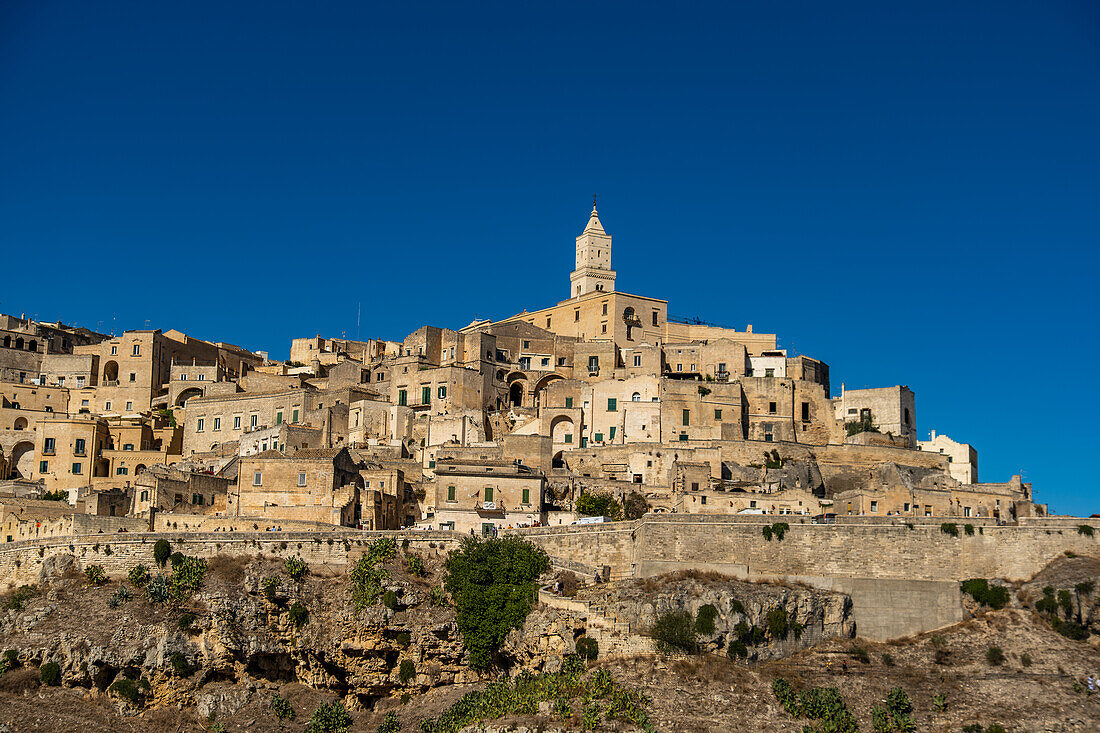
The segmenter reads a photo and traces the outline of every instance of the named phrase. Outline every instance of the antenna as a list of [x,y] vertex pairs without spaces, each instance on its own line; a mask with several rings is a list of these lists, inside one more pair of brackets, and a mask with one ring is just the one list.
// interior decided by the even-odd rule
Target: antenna
[[360,328],[361,306],[361,300],[357,304],[357,318],[356,325],[357,323],[356,334],[356,340],[359,341],[360,339]]

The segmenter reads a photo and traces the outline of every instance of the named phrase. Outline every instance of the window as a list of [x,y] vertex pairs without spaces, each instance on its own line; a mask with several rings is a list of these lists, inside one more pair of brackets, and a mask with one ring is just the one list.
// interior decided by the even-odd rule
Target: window
[[233,428],[238,431],[241,427],[241,416],[234,416],[233,421]]
[[601,333],[606,335],[607,331],[607,325],[608,324],[605,323],[601,324]]
[[198,380],[200,381],[204,381],[205,379],[205,375],[200,373],[198,376]]
[[872,419],[872,412],[870,408],[861,408],[859,411],[859,418],[861,422],[870,422]]
[[769,424],[769,426],[765,426],[765,433],[764,438],[765,442],[773,442],[773,435],[772,428]]
[[545,367],[549,367],[550,365],[550,357],[546,357],[541,359],[541,366]]
[[140,501],[148,501],[149,497],[149,493],[148,490],[143,490],[140,495]]
[[873,513],[877,512],[878,502],[873,500],[872,500],[870,504],[870,509],[871,513]]
[[768,410],[770,414],[776,414],[777,410],[777,403],[773,401],[769,402],[769,406]]
[[721,361],[718,365],[717,371],[721,374],[723,374],[727,372],[727,367],[726,363],[721,363]]
[[138,344],[134,344],[132,350],[132,355],[135,356],[140,356],[140,345]]
[[131,401],[127,401],[126,404],[126,410],[128,411],[132,411],[133,409],[133,402]]
[[258,415],[253,413],[250,417],[250,427],[255,428],[258,424]]
[[292,409],[292,418],[291,423],[297,424],[299,420],[299,409]]
[[617,398],[608,398],[607,403],[607,411],[613,412],[617,410]]
[[631,401],[635,402],[639,402],[641,401],[641,397],[640,393],[636,392],[634,393],[633,393],[631,397]]
[[86,449],[86,443],[85,439],[79,438],[75,440],[74,454],[78,456],[84,456]]
[[720,409],[715,409],[714,412],[714,419],[717,420],[721,420],[722,418],[722,410]]
[[44,443],[43,452],[48,455],[51,455],[55,453],[55,439],[48,437],[44,439]]
[[602,304],[602,315],[606,316],[608,313],[608,306],[606,302]]
[[188,380],[188,375],[185,373],[181,373],[179,376],[179,380],[184,381]]
[[597,432],[596,434],[595,432],[594,440],[597,442],[603,442],[604,437],[602,432]]
[[525,351],[526,350],[530,349],[530,341],[528,340],[523,340],[522,343],[522,347]]
[[205,424],[204,418],[198,418],[196,427],[198,432],[203,432],[204,428],[204,422]]
[[111,411],[111,405],[112,405],[111,401],[107,401],[106,400],[104,409],[107,411]]
[[111,346],[111,355],[117,355],[118,351],[117,348],[119,347],[115,346]]
[[421,404],[430,404],[431,400],[431,390],[430,386],[422,386]]
[[398,406],[407,406],[407,390],[398,390]]
[[640,367],[641,365],[641,355],[636,354],[633,358],[633,366],[636,367]]
[[81,402],[81,406],[84,407],[88,407],[89,405],[89,400],[84,398]]
[[905,512],[909,512],[910,510],[910,505],[907,501],[905,504],[904,502],[904,510]]
[[494,487],[485,487],[485,502],[492,502],[494,497]]
[[262,472],[256,470],[253,477],[253,486],[262,486]]
[[65,382],[65,377],[63,376],[59,376],[57,382],[58,382],[58,386],[64,386]]
[[810,421],[810,404],[807,402],[802,402],[801,408],[802,412],[802,421]]
[[690,370],[691,372],[695,372],[696,370],[696,364],[692,363],[691,365],[690,363]]
[[687,433],[682,432],[678,437],[679,441],[687,441],[688,437]]
[[676,371],[678,372],[682,372],[683,370],[683,364],[679,362],[676,366]]
[[302,487],[306,486],[306,472],[299,472],[297,476],[297,486]]
[[609,429],[609,440],[614,440],[616,433],[616,426],[611,426]]
[[117,467],[116,470],[116,475],[127,475],[128,473],[128,468],[126,467]]
[[437,391],[438,397],[441,399],[446,398],[447,394],[447,386],[440,386]]
[[447,493],[447,501],[452,501],[450,502],[456,501],[456,487],[452,485],[453,486],[448,486]]
[[682,412],[682,424],[687,427],[690,423],[690,410],[685,408]]
[[48,472],[48,461],[40,461],[39,466],[39,472],[44,474]]
[[971,517],[971,507],[967,506],[968,507],[964,507],[964,517]]
[[282,424],[283,420],[283,412],[281,411],[277,411],[275,420],[275,424],[278,425]]
[[432,460],[429,460],[428,467],[433,470],[436,466],[436,462],[434,459],[430,459]]
[[129,373],[129,382],[134,383],[132,382],[136,382],[136,373]]
[[522,491],[522,504],[530,504],[530,489],[525,487]]
[[213,420],[213,430],[218,432],[221,428],[221,418],[216,416]]
[[571,444],[573,439],[573,435],[571,434],[566,434],[564,437],[564,443],[569,444]]
[[594,370],[598,369],[599,365],[599,360],[597,355],[590,355],[589,357],[588,364],[589,370]]
[[702,496],[701,499],[701,504],[705,505],[707,502],[707,498],[706,496]]
[[192,504],[197,505],[201,505],[204,503],[204,499],[203,495],[199,494],[192,494]]
[[659,312],[655,310],[652,313],[652,325],[655,326],[659,325]]
[[522,357],[518,360],[519,368],[523,370],[529,370],[531,362],[529,357]]
[[580,318],[580,314],[579,310],[575,310],[574,317],[575,315],[574,320],[575,322],[579,322]]
[[78,462],[72,463],[72,474],[77,475],[82,474],[82,463]]
[[123,445],[123,450],[126,451],[133,451],[135,446],[131,443],[127,443]]
[[570,409],[573,407],[573,398],[571,397],[566,397],[565,400],[565,408]]

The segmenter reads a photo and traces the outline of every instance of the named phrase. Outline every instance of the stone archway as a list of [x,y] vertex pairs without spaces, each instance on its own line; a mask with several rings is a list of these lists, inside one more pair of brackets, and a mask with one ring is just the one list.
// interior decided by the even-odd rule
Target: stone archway
[[15,431],[19,431],[26,430],[29,424],[27,418],[20,416],[14,421],[13,428]]
[[200,397],[204,394],[202,389],[197,387],[188,387],[188,388],[180,392],[175,401],[176,406],[182,407],[190,399],[194,397]]
[[117,362],[112,359],[104,364],[103,369],[103,383],[108,384],[113,382],[117,384],[119,372],[119,366]]
[[552,420],[550,426],[550,434],[552,438],[552,443],[556,445],[569,445],[575,442],[575,426],[572,418],[567,415],[559,415]]
[[9,465],[9,478],[17,478],[30,479],[33,473],[35,456],[33,443],[28,441],[20,441],[14,446],[10,454]]
[[553,382],[564,378],[556,373],[545,375],[536,382],[534,390],[534,405],[536,408],[540,406],[542,392]]
[[509,387],[509,405],[515,407],[522,407],[523,405],[526,382],[522,380],[518,380],[511,383]]

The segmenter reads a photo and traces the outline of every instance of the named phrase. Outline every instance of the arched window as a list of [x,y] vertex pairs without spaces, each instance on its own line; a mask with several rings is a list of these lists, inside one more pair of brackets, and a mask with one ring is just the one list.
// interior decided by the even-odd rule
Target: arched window
[[636,392],[632,394],[631,400],[634,402],[639,402],[641,401],[641,397],[640,393]]

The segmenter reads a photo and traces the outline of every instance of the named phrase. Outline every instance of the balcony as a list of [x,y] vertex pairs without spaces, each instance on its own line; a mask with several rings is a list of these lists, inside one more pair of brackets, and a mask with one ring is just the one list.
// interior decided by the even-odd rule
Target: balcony
[[103,383],[103,386],[108,387],[119,387],[119,380],[108,380]]
[[600,371],[599,365],[588,364],[588,375],[593,376],[598,375]]
[[631,326],[640,327],[642,324],[641,318],[636,315],[624,315],[623,320],[625,324]]
[[716,379],[719,381],[728,381],[730,375],[728,371],[716,371]]

